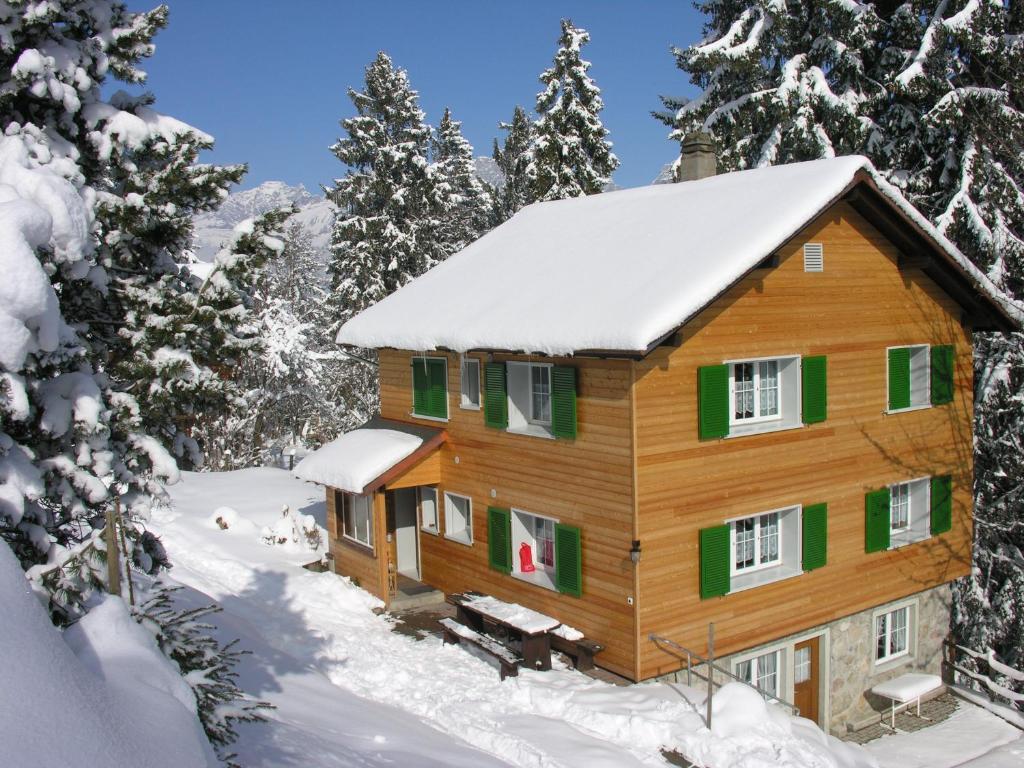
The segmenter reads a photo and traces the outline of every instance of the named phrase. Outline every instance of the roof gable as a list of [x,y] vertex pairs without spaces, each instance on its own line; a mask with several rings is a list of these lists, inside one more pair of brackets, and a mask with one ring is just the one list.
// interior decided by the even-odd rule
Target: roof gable
[[489,349],[557,355],[593,352],[645,354],[653,345],[685,323],[831,205],[859,185],[867,185],[938,253],[942,254],[983,305],[1012,324],[1016,308],[998,303],[998,290],[876,174],[866,158],[853,156],[736,172],[685,183],[652,186],[533,205],[405,287],[348,321],[338,333],[338,342],[365,347],[392,347],[416,350],[443,348],[454,350]]

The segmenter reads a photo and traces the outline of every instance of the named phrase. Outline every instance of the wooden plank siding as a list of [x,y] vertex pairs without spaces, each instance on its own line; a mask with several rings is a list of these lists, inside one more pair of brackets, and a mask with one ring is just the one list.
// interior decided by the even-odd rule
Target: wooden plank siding
[[340,529],[341,524],[338,514],[339,490],[327,486],[326,494],[327,519],[330,551],[334,558],[336,572],[349,577],[359,586],[384,601],[388,601],[387,556],[384,492],[373,494],[374,549],[344,538]]
[[[560,361],[578,368],[578,437],[574,440],[555,440],[516,434],[485,427],[483,410],[460,408],[460,355],[448,353],[448,441],[439,451],[441,481],[438,485],[440,536],[420,532],[422,580],[449,593],[472,588],[552,615],[606,646],[599,663],[618,673],[634,678],[636,629],[633,608],[627,603],[634,590],[633,567],[629,557],[634,522],[631,385],[630,362],[575,359]],[[581,529],[583,552],[583,595],[577,599],[492,570],[487,563],[487,506],[513,508],[550,517]],[[414,352],[384,349],[379,352],[382,417],[439,427],[438,422],[412,416],[410,360]],[[472,497],[472,546],[445,538],[444,491]],[[520,356],[496,355],[498,361],[532,359]]]
[[[652,631],[704,653],[708,621],[715,621],[717,655],[727,655],[912,594],[967,574],[971,558],[972,414],[971,337],[959,322],[961,309],[917,269],[897,269],[897,250],[847,204],[841,202],[810,224],[781,249],[778,267],[754,271],[684,327],[679,348],[660,347],[635,366],[637,507],[643,555],[638,571],[639,679],[677,670],[678,662],[646,640]],[[699,441],[697,422],[697,368],[729,360],[789,355],[827,355],[828,415],[826,422],[774,433]],[[698,530],[735,518],[794,505],[828,502],[828,565],[783,581],[707,600],[699,599]],[[900,481],[947,473],[954,475],[954,523],[952,531],[887,553],[864,554],[864,493]],[[954,403],[887,415],[887,347],[913,344],[954,344],[956,352]],[[824,273],[804,273],[801,247],[806,241],[824,244]]]

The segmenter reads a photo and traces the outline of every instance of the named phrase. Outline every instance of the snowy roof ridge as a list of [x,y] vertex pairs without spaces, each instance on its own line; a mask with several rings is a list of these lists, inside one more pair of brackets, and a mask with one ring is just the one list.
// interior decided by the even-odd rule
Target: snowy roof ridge
[[735,172],[689,182],[636,188],[530,205],[497,228],[393,294],[349,320],[338,332],[337,342],[368,348],[389,347],[416,350],[444,348],[455,351],[486,349],[553,355],[595,352],[646,354],[653,345],[687,322],[817,216],[861,183],[867,183],[919,230],[1008,325],[1019,325],[1024,312],[1011,302],[861,156],[846,156]]

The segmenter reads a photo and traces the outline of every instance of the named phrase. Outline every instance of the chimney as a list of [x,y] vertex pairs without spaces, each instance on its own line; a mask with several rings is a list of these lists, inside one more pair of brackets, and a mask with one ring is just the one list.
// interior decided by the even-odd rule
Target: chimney
[[692,181],[716,175],[717,171],[717,160],[714,137],[708,133],[699,131],[690,133],[684,136],[681,146],[681,155],[675,181]]

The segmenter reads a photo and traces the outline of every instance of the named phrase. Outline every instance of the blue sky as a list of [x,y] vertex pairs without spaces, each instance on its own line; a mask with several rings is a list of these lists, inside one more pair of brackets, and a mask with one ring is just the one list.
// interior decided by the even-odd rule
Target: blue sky
[[[158,109],[213,134],[218,143],[205,159],[219,163],[247,162],[251,168],[244,189],[271,179],[304,184],[312,193],[344,173],[344,167],[327,149],[341,133],[339,120],[354,113],[345,89],[361,85],[365,67],[381,49],[407,70],[429,120],[435,126],[445,106],[450,106],[477,154],[489,154],[499,121],[509,119],[516,103],[532,110],[540,72],[549,65],[555,50],[562,16],[591,32],[592,41],[584,50],[606,103],[602,117],[622,164],[614,179],[621,187],[648,184],[679,149],[666,139],[667,128],[648,114],[660,107],[659,94],[692,95],[696,93],[669,53],[670,45],[688,46],[699,38],[702,18],[687,0],[592,0],[573,2],[467,0],[331,2],[324,0],[169,0],[170,26],[156,37],[156,54],[144,64]],[[148,9],[152,5],[131,0],[132,9]]]

